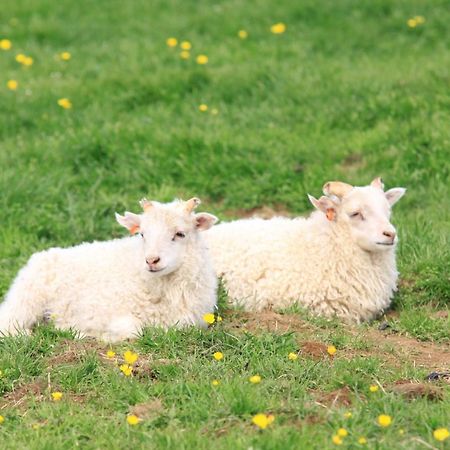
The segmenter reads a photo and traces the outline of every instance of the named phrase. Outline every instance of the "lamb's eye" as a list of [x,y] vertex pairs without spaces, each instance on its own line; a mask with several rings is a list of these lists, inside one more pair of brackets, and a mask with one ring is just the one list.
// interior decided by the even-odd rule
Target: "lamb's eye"
[[350,216],[352,218],[356,218],[360,216],[361,216],[360,212],[353,212],[355,213],[351,213]]
[[174,238],[183,238],[185,237],[185,233],[180,231],[181,232],[176,232]]
[[144,237],[144,235],[141,231],[141,233],[139,233],[141,237]]

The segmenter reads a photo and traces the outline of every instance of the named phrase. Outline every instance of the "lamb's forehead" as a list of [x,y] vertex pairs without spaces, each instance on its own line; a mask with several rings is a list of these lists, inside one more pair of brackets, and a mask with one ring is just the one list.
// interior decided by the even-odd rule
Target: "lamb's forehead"
[[152,202],[152,207],[145,211],[141,216],[141,227],[154,226],[158,224],[162,226],[166,226],[169,228],[175,228],[184,227],[192,224],[192,219],[191,214],[188,214],[182,207],[181,203],[177,201],[165,204],[156,202]]
[[371,186],[365,186],[361,187],[355,187],[344,197],[342,202],[343,206],[351,208],[360,208],[369,207],[372,209],[378,209],[389,210],[389,204],[382,190]]

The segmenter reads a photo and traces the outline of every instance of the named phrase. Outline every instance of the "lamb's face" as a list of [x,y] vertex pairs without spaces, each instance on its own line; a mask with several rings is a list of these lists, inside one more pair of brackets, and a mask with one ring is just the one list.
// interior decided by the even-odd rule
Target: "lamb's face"
[[325,195],[318,200],[311,198],[313,205],[326,214],[328,220],[343,224],[349,228],[353,241],[364,250],[371,252],[385,251],[394,247],[398,241],[396,230],[390,221],[392,205],[400,199],[405,193],[405,188],[394,188],[386,192],[383,191],[383,185],[380,178],[376,178],[369,186],[355,187],[339,182],[329,182],[324,187]]
[[217,221],[216,217],[206,213],[193,214],[192,210],[200,202],[195,199],[191,203],[178,201],[167,204],[162,204],[157,202],[141,201],[144,211],[140,216],[126,211],[125,216],[116,215],[117,221],[128,229],[132,234],[140,233],[144,257],[142,261],[142,267],[152,276],[160,276],[169,274],[180,268],[183,263],[187,251],[192,248],[192,244],[197,238],[197,232],[210,228]]

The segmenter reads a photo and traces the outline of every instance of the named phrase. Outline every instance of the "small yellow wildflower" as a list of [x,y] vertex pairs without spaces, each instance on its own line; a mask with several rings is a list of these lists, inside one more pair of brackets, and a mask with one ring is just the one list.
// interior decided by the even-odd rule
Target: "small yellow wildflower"
[[1,414],[0,416],[0,424],[2,424],[5,420],[5,419]]
[[212,385],[213,386],[218,386],[220,383],[220,381],[216,379],[214,381],[213,379],[211,383]]
[[196,59],[196,62],[201,65],[204,65],[208,63],[208,57],[206,55],[200,54],[202,55],[198,55]]
[[16,90],[18,87],[18,82],[15,80],[9,80],[7,83],[7,88],[11,90]]
[[62,98],[57,101],[58,105],[65,109],[70,109],[72,108],[72,104],[70,100],[66,98]]
[[115,357],[116,353],[114,351],[110,350],[108,350],[106,354],[107,358],[111,359]]
[[133,367],[127,364],[123,364],[119,366],[119,368],[126,377],[130,376],[132,375]]
[[60,53],[59,57],[60,57],[61,60],[67,61],[71,59],[71,55],[70,52],[65,51],[65,52]]
[[352,413],[350,412],[345,412],[344,414],[344,418],[348,418],[347,419],[352,417]]
[[52,392],[51,394],[52,400],[56,402],[61,400],[63,396],[63,393],[61,392]]
[[192,44],[188,41],[182,41],[180,44],[181,49],[184,50],[190,50],[192,48]]
[[172,48],[177,46],[178,42],[176,38],[170,37],[172,38],[168,38],[166,41],[167,46],[172,47]]
[[41,428],[41,425],[39,423],[36,423],[32,424],[33,431],[34,430],[39,430],[37,429]]
[[329,355],[333,356],[337,351],[336,347],[333,345],[331,345],[327,347],[327,351]]
[[391,425],[392,421],[392,420],[391,416],[382,414],[383,415],[379,415],[377,420],[379,425],[383,427],[387,427]]
[[223,353],[221,352],[216,352],[213,354],[213,358],[218,361],[222,360],[224,357]]
[[3,374],[2,370],[0,370],[0,378],[1,378]]
[[449,438],[450,434],[449,430],[446,428],[439,428],[435,430],[434,429],[433,435],[436,440],[441,441],[441,442],[446,440]]
[[27,57],[23,54],[19,53],[21,54],[17,54],[15,58],[17,62],[21,63],[25,62],[24,61]]
[[292,361],[294,361],[298,359],[298,354],[291,352],[288,355],[288,359]]
[[199,106],[199,110],[202,112],[206,112],[208,110],[208,106],[205,104],[200,104]]
[[275,419],[274,415],[269,414],[269,415],[262,413],[260,413],[255,415],[252,419],[252,423],[256,425],[257,427],[261,429],[266,429]]
[[245,30],[239,30],[238,33],[238,37],[241,39],[246,39],[248,36],[248,32]]
[[262,378],[260,378],[262,377],[258,375],[254,375],[249,378],[250,383],[256,384],[260,383]]
[[128,415],[126,420],[128,424],[134,426],[138,424],[141,420],[139,417],[133,414],[132,415]]
[[190,52],[188,51],[181,51],[180,53],[180,57],[183,59],[189,59],[190,57]]
[[30,66],[32,65],[34,61],[32,57],[25,57],[25,58],[22,63],[25,66]]
[[[213,313],[206,313],[208,314],[204,314],[203,319],[206,323],[211,324],[213,324],[215,321],[215,317]],[[201,110],[200,107],[199,109]],[[201,104],[200,106],[202,106]],[[205,104],[204,106],[206,106]]]
[[410,28],[412,28],[416,27],[418,23],[417,23],[416,19],[410,18],[412,19],[408,19],[407,24]]
[[399,435],[404,435],[405,431],[404,429],[399,429],[398,432]]
[[341,437],[337,435],[334,435],[332,438],[332,442],[336,445],[342,445],[343,441]]
[[337,432],[337,435],[340,437],[346,437],[348,435],[348,431],[344,428],[339,428]]
[[422,16],[415,16],[414,19],[416,20],[417,24],[421,24],[425,23],[425,18]]
[[126,363],[130,365],[134,364],[137,360],[138,358],[138,354],[133,352],[129,350],[128,350],[126,351],[125,351],[123,356]]
[[[218,109],[214,108],[212,109],[211,110],[211,114],[214,115],[218,115],[219,112]],[[217,319],[217,321],[221,321],[223,320],[222,317],[218,316]]]
[[6,51],[11,49],[12,45],[11,41],[7,39],[1,39],[0,42],[0,49]]
[[358,439],[358,443],[361,445],[363,445],[367,444],[367,439],[365,437],[361,437]]
[[377,392],[379,390],[379,386],[375,385],[371,385],[369,388],[369,391],[373,393]]
[[285,32],[287,27],[286,26],[284,23],[277,23],[273,25],[272,25],[270,29],[270,31],[274,34],[281,34]]

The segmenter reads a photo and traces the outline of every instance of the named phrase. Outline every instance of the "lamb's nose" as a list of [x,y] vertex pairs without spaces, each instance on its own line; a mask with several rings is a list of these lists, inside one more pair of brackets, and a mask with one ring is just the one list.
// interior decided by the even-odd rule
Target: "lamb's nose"
[[155,265],[160,261],[160,257],[156,256],[157,257],[151,257],[146,259],[147,264],[150,266]]
[[394,241],[396,234],[394,231],[385,231],[384,230],[383,235],[390,238],[392,242]]

